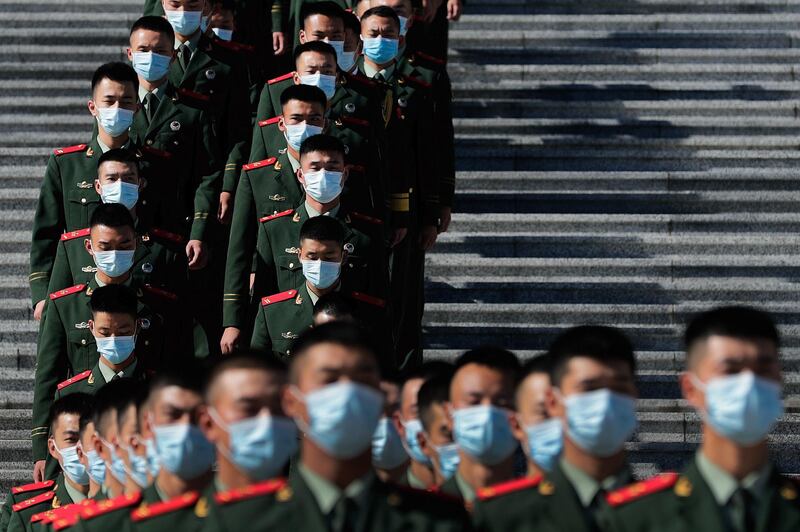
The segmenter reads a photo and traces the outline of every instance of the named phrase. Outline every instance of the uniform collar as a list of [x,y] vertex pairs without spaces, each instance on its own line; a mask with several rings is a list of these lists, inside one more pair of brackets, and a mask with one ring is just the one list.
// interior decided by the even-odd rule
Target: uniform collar
[[409,486],[418,489],[422,489],[424,490],[428,488],[412,471],[410,467],[407,470],[406,476]]
[[581,504],[584,508],[588,508],[591,504],[600,490],[610,491],[626,485],[630,482],[631,478],[630,472],[625,468],[616,474],[605,478],[600,483],[582,470],[570,463],[563,457],[560,460],[560,467],[564,475],[575,491]]
[[[99,135],[95,140],[102,153],[105,153],[107,152],[112,149],[100,140]],[[130,138],[122,147],[121,145],[121,149],[127,149],[129,148],[131,143]]]
[[384,80],[390,80],[396,69],[397,61],[395,60],[387,67],[381,70],[377,70],[365,61],[364,60],[363,65],[364,73],[368,78],[373,79],[379,74],[383,77]]
[[707,458],[701,449],[697,451],[695,460],[699,474],[708,486],[716,501],[719,506],[727,505],[734,493],[740,488],[747,490],[754,498],[759,499],[766,491],[767,484],[770,480],[772,466],[769,461],[760,469],[749,474],[741,482]]
[[[303,203],[308,217],[311,218],[323,215],[323,214],[313,208],[309,205],[307,201]],[[323,216],[336,217],[341,207],[341,203],[339,203],[331,210],[325,213]]]
[[[307,293],[312,304],[312,306],[315,306],[320,297],[311,290],[308,286],[307,281],[303,285]],[[333,292],[339,292],[341,289],[341,278],[337,281],[337,285]]]
[[[76,489],[68,482],[66,478],[63,478],[64,488],[67,494],[73,503],[78,503],[82,501],[88,497]],[[61,501],[63,506],[66,501]]]
[[328,481],[310,470],[301,462],[298,467],[298,471],[314,498],[322,514],[327,516],[332,512],[336,504],[343,496],[353,500],[360,510],[364,508],[367,502],[367,497],[374,483],[375,475],[371,471],[364,476],[355,480],[343,490]]
[[455,482],[461,494],[466,502],[471,503],[475,500],[476,492],[471,485],[466,482],[457,470],[454,476]]
[[293,173],[296,174],[298,169],[300,168],[300,164],[299,160],[295,159],[293,155],[290,152],[288,148],[287,147],[286,154],[287,158],[289,161],[292,168]]
[[143,103],[146,96],[149,92],[151,92],[160,100],[163,94],[163,90],[167,83],[163,83],[163,84],[156,88],[151,91],[148,91],[140,84],[138,91],[139,101]]
[[[98,277],[96,273],[93,279],[93,280],[96,285],[96,287],[101,287],[106,286],[106,283],[103,283]],[[133,272],[131,271],[129,276],[127,280],[121,285],[129,287],[132,285],[133,276]]]
[[98,364],[100,372],[106,383],[109,383],[115,376],[119,376],[121,378],[134,376],[133,375],[138,364],[138,359],[134,358],[133,363],[118,372],[115,373],[114,370],[98,359]]
[[174,44],[174,49],[177,50],[181,45],[186,44],[192,53],[193,53],[197,50],[199,41],[203,33],[203,32],[198,29],[190,39],[182,43],[176,38]]

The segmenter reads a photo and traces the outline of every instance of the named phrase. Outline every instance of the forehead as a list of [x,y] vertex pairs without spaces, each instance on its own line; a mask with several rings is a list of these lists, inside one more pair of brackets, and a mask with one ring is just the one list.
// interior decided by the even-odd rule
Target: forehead
[[63,413],[58,416],[56,426],[57,430],[64,431],[77,432],[79,428],[80,417],[75,413]]
[[606,360],[602,361],[588,356],[574,356],[568,360],[565,367],[564,378],[572,378],[578,380],[601,378],[609,378],[616,379],[628,377],[632,377],[631,368],[626,362],[619,360]]
[[93,312],[93,320],[96,328],[110,326],[131,325],[135,322],[136,317],[128,314],[120,313],[110,313],[101,311]]
[[101,97],[104,95],[131,95],[135,93],[133,82],[124,82],[116,81],[106,77],[100,80],[95,87],[94,93],[96,97]]
[[284,112],[289,114],[298,113],[306,114],[315,112],[321,114],[325,111],[323,107],[319,102],[308,102],[295,99],[287,101],[283,108]]
[[324,342],[315,345],[308,349],[304,355],[306,363],[302,365],[302,370],[311,371],[315,371],[324,368],[349,369],[357,367],[362,368],[366,362],[374,366],[372,357],[367,353],[361,350],[348,347],[333,343]]
[[699,342],[693,347],[692,352],[699,352],[702,356],[702,360],[715,363],[733,359],[739,360],[760,358],[778,360],[778,348],[772,340],[754,338],[750,339],[716,335],[711,335],[705,341]]
[[280,386],[285,380],[285,378],[275,373],[253,368],[238,368],[225,371],[225,374],[220,375],[216,383],[218,393],[217,398],[228,398],[235,400],[240,397],[265,396],[263,395],[277,394]]
[[342,153],[335,151],[310,151],[303,154],[301,158],[304,160],[315,161],[323,160],[324,161],[343,161],[344,157]]
[[183,409],[186,408],[193,408],[201,403],[201,398],[198,393],[181,387],[176,385],[169,385],[160,389],[154,398],[153,404],[155,408],[170,406]]
[[336,56],[333,54],[325,54],[321,52],[313,51],[308,51],[299,55],[297,59],[297,64],[312,65],[317,65],[332,61]]
[[362,29],[372,29],[383,28],[389,26],[396,27],[394,20],[390,18],[377,15],[372,15],[366,19],[362,19],[361,23]]
[[166,34],[156,31],[143,28],[139,28],[130,35],[130,40],[131,46],[146,45],[157,45],[159,44],[170,45],[170,39]]
[[115,173],[138,172],[137,165],[133,163],[117,161],[104,161],[99,167],[99,172],[108,174]]
[[342,20],[338,18],[333,18],[326,15],[320,14],[315,14],[310,16],[305,19],[305,24],[310,27],[334,27],[337,29],[343,28],[344,24]]
[[342,246],[338,242],[330,240],[325,240],[321,241],[307,238],[300,241],[301,252],[316,252],[318,253],[330,251],[340,250]]
[[496,369],[474,363],[470,363],[460,368],[454,376],[451,386],[451,395],[464,392],[478,391],[488,393],[503,390],[511,385],[511,378],[506,376],[504,373]]

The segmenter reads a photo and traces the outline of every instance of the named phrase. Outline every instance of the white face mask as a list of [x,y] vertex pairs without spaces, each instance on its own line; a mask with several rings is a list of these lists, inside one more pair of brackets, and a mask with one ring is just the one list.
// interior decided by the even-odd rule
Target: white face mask
[[315,172],[304,172],[305,190],[308,195],[318,202],[325,204],[331,202],[341,195],[343,188],[343,173],[322,169]]

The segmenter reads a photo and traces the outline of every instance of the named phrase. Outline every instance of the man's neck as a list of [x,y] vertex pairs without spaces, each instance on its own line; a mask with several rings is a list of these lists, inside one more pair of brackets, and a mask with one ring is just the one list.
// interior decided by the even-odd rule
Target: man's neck
[[371,447],[360,455],[350,459],[344,460],[331,457],[313,443],[309,438],[304,438],[302,449],[302,464],[311,471],[336,486],[343,490],[353,482],[367,475],[372,468]]
[[145,89],[148,92],[152,92],[154,91],[163,85],[168,82],[168,75],[156,81],[149,81],[139,76],[139,82],[141,87]]
[[117,497],[124,494],[124,488],[123,484],[118,481],[113,475],[109,467],[106,467],[105,484],[107,495],[111,498]]
[[64,475],[65,482],[72,488],[77,491],[85,495],[89,492],[90,486],[89,484],[85,485],[78,484],[68,477],[69,476]]
[[169,499],[173,498],[190,491],[202,491],[211,479],[213,474],[211,471],[197,478],[190,481],[186,481],[162,467],[156,479],[156,487]]
[[307,281],[306,282],[306,286],[309,291],[312,292],[319,298],[323,297],[325,295],[334,291],[338,288],[340,282],[338,279],[333,285],[325,289],[321,289],[316,287]]
[[237,468],[221,453],[217,451],[217,462],[218,466],[217,473],[217,479],[227,490],[243,488],[256,482],[244,474]]
[[194,33],[188,36],[183,35],[178,33],[175,34],[175,38],[181,43],[185,43],[186,42],[191,41],[192,38],[200,32],[200,31],[199,27]]
[[101,487],[101,485],[97,483],[93,480],[92,481],[90,477],[89,487],[87,495],[88,499],[89,498],[93,500],[100,491]]
[[704,442],[700,450],[708,460],[738,480],[742,480],[750,474],[762,469],[769,459],[767,442],[764,440],[750,447],[744,447],[723,437],[714,431],[706,424],[703,432]]
[[131,275],[130,270],[121,276],[117,277],[111,277],[103,272],[98,268],[97,273],[96,271],[97,278],[100,282],[106,285],[119,284],[123,284],[129,279]]
[[379,72],[387,68],[395,62],[395,58],[386,63],[379,64],[370,59],[365,55],[364,58],[365,64],[370,66],[373,69]]
[[624,449],[609,457],[598,457],[587,453],[578,447],[567,438],[565,438],[564,445],[564,459],[577,468],[581,470],[598,482],[600,482],[609,477],[617,474],[625,467],[626,459],[626,455]]
[[99,363],[104,365],[109,368],[115,373],[118,373],[128,367],[136,361],[135,353],[132,353],[127,359],[122,362],[118,364],[113,364],[106,359],[106,358],[101,356],[99,359]]
[[287,150],[288,154],[292,156],[295,160],[299,161],[300,157],[299,152],[290,146],[287,141]]
[[536,463],[531,460],[527,460],[527,467],[526,478],[533,479],[545,475],[545,473]]
[[409,469],[411,472],[417,479],[428,487],[436,485],[436,478],[433,469],[428,467],[421,463],[414,460],[412,460],[410,464]]
[[475,490],[496,484],[500,482],[511,480],[514,476],[513,464],[514,458],[513,453],[509,458],[497,465],[490,467],[484,465],[476,461],[466,453],[460,451],[460,460],[458,468],[458,472],[463,480],[466,482]]
[[313,199],[310,195],[306,195],[306,201],[309,207],[310,207],[321,214],[325,214],[331,211],[340,205],[340,197],[338,196],[332,201],[328,203],[321,203],[318,201]]
[[129,133],[127,130],[123,133],[117,137],[113,137],[108,134],[102,127],[99,127],[97,136],[100,141],[111,149],[115,149],[120,148],[126,144],[129,140]]

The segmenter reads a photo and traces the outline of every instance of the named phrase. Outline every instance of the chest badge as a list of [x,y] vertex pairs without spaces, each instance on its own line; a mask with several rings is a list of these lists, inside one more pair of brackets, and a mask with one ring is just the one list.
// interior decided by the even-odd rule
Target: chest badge
[[273,194],[275,195],[271,195],[267,198],[270,199],[272,201],[285,201],[286,199],[286,197],[279,194]]
[[146,318],[142,318],[139,322],[142,329],[146,330],[150,328],[151,324],[150,320]]
[[77,183],[76,184],[77,188],[82,189],[89,189],[93,188],[93,183],[90,183],[84,180],[84,181]]
[[76,329],[89,329],[89,325],[88,322],[79,322],[81,323],[77,323],[74,325]]
[[354,252],[355,248],[353,244],[348,242],[344,245],[343,249],[350,254],[351,254]]
[[406,108],[408,106],[408,102],[406,98],[402,97],[399,97],[397,101],[398,106],[402,108]]
[[290,248],[285,248],[285,253],[292,255],[296,255],[299,251],[300,250],[296,247],[288,247]]
[[215,70],[211,69],[205,71],[205,75],[208,80],[212,80],[215,79],[216,75],[216,74]]
[[355,105],[351,102],[349,102],[345,104],[345,108],[346,112],[351,113],[353,113],[355,110]]
[[154,268],[152,264],[148,262],[147,262],[143,264],[141,268],[143,272],[148,274],[153,272]]
[[288,332],[284,332],[280,335],[285,339],[294,339],[298,338],[299,335],[290,331],[286,331]]
[[179,131],[181,128],[181,123],[178,121],[172,121],[170,124],[170,129],[175,132]]
[[97,272],[97,268],[95,267],[89,266],[85,266],[81,268],[81,271],[84,273],[95,273]]

